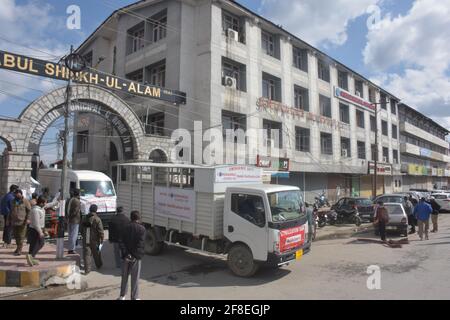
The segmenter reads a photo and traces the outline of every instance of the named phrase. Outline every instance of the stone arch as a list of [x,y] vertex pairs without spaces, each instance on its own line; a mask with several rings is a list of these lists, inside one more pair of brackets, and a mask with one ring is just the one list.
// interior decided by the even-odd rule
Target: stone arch
[[149,157],[149,161],[150,160],[156,163],[167,163],[168,161],[168,156],[164,150],[158,148],[154,148],[156,149],[151,150]]
[[[71,99],[73,105],[84,102],[97,104],[102,111],[104,116],[121,118],[131,135],[129,143],[133,145],[133,154],[130,158],[140,158],[141,154],[141,144],[140,139],[144,134],[144,129],[142,123],[131,107],[117,95],[105,89],[96,86],[88,85],[73,85]],[[54,120],[58,119],[66,100],[66,87],[62,87],[51,92],[37,99],[24,109],[19,117],[19,121],[28,127],[27,131],[24,138],[24,147],[26,147],[28,152],[35,152],[36,147],[40,142],[46,130]]]

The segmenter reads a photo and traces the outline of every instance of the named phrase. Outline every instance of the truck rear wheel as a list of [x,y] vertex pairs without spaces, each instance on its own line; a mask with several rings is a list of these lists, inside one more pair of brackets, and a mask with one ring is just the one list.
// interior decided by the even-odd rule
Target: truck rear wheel
[[258,264],[254,261],[252,253],[250,249],[246,246],[242,244],[238,244],[233,246],[230,250],[228,254],[228,266],[232,272],[236,275],[240,277],[250,277],[254,275],[258,269]]
[[150,255],[156,255],[160,254],[163,248],[164,243],[162,242],[158,242],[155,230],[152,228],[148,228],[146,234],[145,245],[145,249],[144,247],[145,253],[146,253]]

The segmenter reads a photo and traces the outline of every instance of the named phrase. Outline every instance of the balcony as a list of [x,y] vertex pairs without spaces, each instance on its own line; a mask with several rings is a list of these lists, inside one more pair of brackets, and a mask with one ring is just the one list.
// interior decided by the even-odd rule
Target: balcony
[[401,153],[405,153],[427,159],[445,162],[448,162],[450,159],[450,157],[446,155],[429,150],[412,144],[406,143],[401,143],[400,146],[400,151]]
[[431,142],[432,143],[447,149],[449,148],[449,143],[421,129],[406,122],[404,122],[400,124],[400,132],[404,132],[409,134]]

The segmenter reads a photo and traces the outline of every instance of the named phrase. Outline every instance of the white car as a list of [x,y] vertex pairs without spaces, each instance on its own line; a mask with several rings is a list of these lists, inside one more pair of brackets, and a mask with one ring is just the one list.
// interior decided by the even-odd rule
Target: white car
[[448,193],[435,193],[431,195],[441,207],[441,210],[444,211],[449,212],[450,210],[450,194]]

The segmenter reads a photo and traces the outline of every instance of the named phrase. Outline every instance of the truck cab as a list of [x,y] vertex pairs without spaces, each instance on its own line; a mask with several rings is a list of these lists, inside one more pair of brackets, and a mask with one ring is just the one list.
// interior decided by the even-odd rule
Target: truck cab
[[[307,216],[304,204],[299,188],[287,186],[256,184],[247,186],[231,187],[226,189],[224,220],[224,235],[231,244],[229,254],[229,267],[237,274],[247,275],[253,273],[253,268],[262,263],[274,266],[280,266],[300,258],[310,250],[311,243],[305,239],[308,232]],[[254,262],[250,262],[250,254]]]

